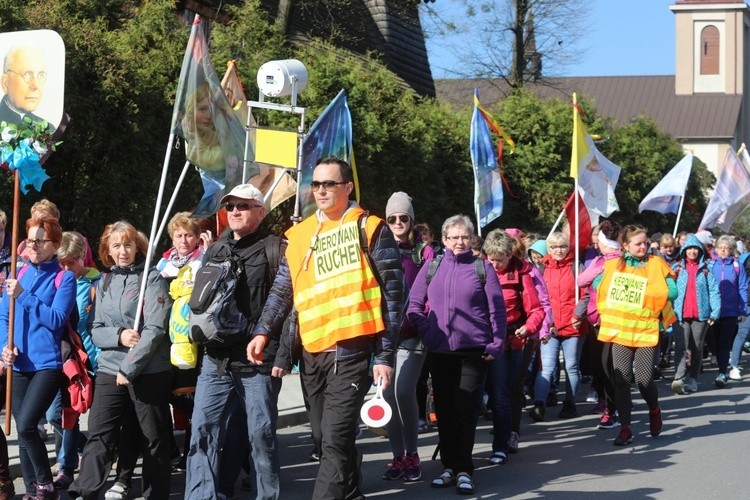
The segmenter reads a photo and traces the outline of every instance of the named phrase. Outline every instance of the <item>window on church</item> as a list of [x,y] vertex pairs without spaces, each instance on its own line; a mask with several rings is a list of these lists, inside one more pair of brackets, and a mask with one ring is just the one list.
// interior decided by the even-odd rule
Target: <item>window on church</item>
[[700,75],[712,75],[719,74],[719,45],[720,41],[718,28],[714,26],[707,26],[701,31],[700,48]]

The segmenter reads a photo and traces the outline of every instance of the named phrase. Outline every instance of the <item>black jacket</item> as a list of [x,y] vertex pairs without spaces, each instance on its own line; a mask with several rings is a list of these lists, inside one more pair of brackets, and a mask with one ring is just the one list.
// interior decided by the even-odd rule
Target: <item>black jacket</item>
[[272,285],[272,273],[266,253],[266,239],[271,239],[268,245],[279,245],[279,255],[283,255],[287,243],[277,236],[257,231],[247,235],[238,240],[234,240],[233,230],[227,229],[218,240],[209,246],[204,257],[204,262],[222,263],[232,256],[241,263],[242,276],[237,285],[236,298],[240,309],[248,319],[249,324],[245,340],[227,348],[208,348],[206,354],[218,365],[220,374],[225,366],[232,371],[251,372],[255,371],[270,374],[279,345],[279,332],[270,336],[269,342],[263,352],[264,363],[256,366],[247,360],[246,348],[251,338],[250,334],[261,314]]

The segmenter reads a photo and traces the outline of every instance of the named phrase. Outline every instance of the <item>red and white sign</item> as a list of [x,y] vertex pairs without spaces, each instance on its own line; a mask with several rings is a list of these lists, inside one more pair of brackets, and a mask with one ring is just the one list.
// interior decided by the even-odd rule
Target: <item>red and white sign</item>
[[383,399],[382,390],[382,379],[378,380],[377,392],[373,398],[362,406],[360,414],[362,420],[367,426],[376,428],[383,427],[389,422],[392,416],[392,410],[389,404]]

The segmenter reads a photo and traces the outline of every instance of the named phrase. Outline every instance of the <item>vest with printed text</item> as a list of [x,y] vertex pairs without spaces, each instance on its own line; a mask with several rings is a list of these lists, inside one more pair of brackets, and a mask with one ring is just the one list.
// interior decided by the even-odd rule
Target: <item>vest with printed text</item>
[[658,257],[651,256],[644,267],[621,266],[621,259],[613,259],[605,263],[602,279],[598,289],[597,305],[601,318],[598,340],[615,343],[631,347],[651,347],[657,345],[659,338],[659,325],[660,317],[668,303],[668,287],[665,278],[673,273],[663,260]]
[[[337,342],[364,335],[372,335],[384,330],[385,326],[382,315],[382,293],[378,282],[361,248],[358,221],[364,211],[359,207],[353,207],[344,216],[343,220],[319,222],[316,216],[312,216],[285,232],[289,242],[286,254],[293,285],[294,302],[298,317],[301,340],[307,352],[320,352],[332,348]],[[372,216],[367,219],[365,230],[369,243],[381,219]]]

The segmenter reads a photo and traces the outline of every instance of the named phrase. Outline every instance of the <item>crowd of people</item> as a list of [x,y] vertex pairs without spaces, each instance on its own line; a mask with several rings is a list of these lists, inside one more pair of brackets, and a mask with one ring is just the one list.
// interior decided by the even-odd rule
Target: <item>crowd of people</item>
[[[697,391],[704,356],[713,354],[719,371],[713,383],[718,389],[741,377],[740,356],[748,347],[748,256],[742,240],[726,234],[715,240],[710,232],[648,235],[646,228],[606,221],[593,229],[590,246],[576,250],[567,225],[545,237],[516,229],[496,229],[480,239],[470,218],[455,214],[442,224],[439,240],[428,224],[418,224],[410,195],[393,192],[381,220],[349,199],[354,186],[350,166],[332,156],[318,160],[311,185],[318,211],[279,237],[261,228],[266,212],[263,194],[251,184],[240,184],[220,200],[227,213],[226,229],[217,232],[181,211],[167,225],[172,245],[150,270],[144,266],[151,248],[145,235],[127,221],[112,222],[98,238],[99,271],[86,237],[61,228],[59,210],[47,199],[34,205],[19,248],[16,275],[11,279],[10,237],[4,235],[0,258],[1,402],[8,372],[12,368],[12,414],[17,429],[25,498],[56,499],[65,488],[71,498],[128,499],[137,462],[142,456],[143,497],[168,499],[173,466],[186,470],[186,499],[231,499],[241,469],[255,472],[245,486],[256,499],[284,498],[276,426],[282,377],[298,369],[310,423],[313,447],[310,457],[320,464],[311,495],[314,499],[361,499],[361,454],[356,445],[360,409],[371,384],[380,385],[393,412],[384,429],[393,457],[386,465],[383,480],[421,481],[418,435],[437,425],[442,472],[428,483],[435,488],[453,488],[460,494],[475,493],[473,447],[479,417],[492,419],[491,465],[504,465],[520,446],[524,407],[528,415],[525,426],[548,419],[559,389],[564,396],[558,418],[578,417],[581,387],[591,382],[586,400],[595,403],[599,429],[617,429],[616,447],[633,442],[631,385],[634,381],[647,406],[650,435],[659,436],[663,426],[655,381],[665,366],[674,363],[673,392],[682,395]],[[68,328],[78,333],[89,359],[94,388],[86,433],[64,417],[69,406],[62,351]],[[223,270],[233,276],[231,292],[211,317],[219,323],[232,314],[242,318],[233,335],[213,337],[197,327],[196,283]],[[15,495],[4,435],[0,434],[0,500]],[[53,470],[38,425],[46,420],[55,429],[57,466]],[[186,431],[184,451],[179,450],[173,433],[179,422]],[[6,230],[7,216],[0,211],[0,230]],[[107,482],[116,461],[116,482]]]

